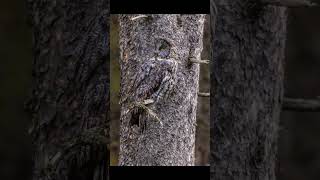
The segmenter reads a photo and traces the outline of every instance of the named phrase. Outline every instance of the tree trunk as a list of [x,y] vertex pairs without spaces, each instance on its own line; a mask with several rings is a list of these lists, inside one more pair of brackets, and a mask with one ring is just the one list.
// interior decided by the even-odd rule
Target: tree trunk
[[121,71],[121,106],[120,151],[119,165],[165,165],[169,166],[176,165],[194,165],[194,159],[196,116],[198,84],[199,78],[199,65],[190,63],[189,58],[200,59],[202,48],[202,38],[205,15],[179,15],[150,15],[139,18],[135,15],[120,15],[120,39],[121,59],[120,63]]
[[275,173],[279,117],[281,108],[283,89],[283,78],[284,72],[283,65],[285,48],[286,30],[286,8],[282,7],[268,6],[263,5],[254,0],[215,0],[218,12],[214,38],[212,72],[211,79],[213,86],[211,89],[211,166],[211,179],[266,179],[271,180],[275,179]]
[[31,99],[26,104],[33,117],[33,125],[30,131],[33,138],[34,148],[34,161],[33,180],[104,180],[108,178],[109,153],[107,147],[109,128],[108,124],[109,102],[109,6],[109,0],[79,1],[74,0],[60,1],[29,0],[28,4],[34,35],[34,61],[33,76],[35,83]]

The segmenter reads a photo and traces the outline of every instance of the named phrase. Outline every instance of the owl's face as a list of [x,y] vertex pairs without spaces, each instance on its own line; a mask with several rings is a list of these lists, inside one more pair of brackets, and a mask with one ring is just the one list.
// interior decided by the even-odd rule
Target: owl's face
[[170,53],[171,46],[169,42],[163,39],[160,39],[156,41],[155,48],[155,56],[159,58],[166,59],[169,57]]

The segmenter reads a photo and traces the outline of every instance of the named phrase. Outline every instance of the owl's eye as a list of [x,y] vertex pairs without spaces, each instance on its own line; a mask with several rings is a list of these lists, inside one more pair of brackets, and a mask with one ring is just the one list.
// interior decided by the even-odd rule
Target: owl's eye
[[157,42],[156,55],[160,58],[166,58],[168,57],[170,53],[171,45],[165,40],[162,39]]
[[158,50],[160,51],[165,48],[165,45],[163,44],[161,44]]

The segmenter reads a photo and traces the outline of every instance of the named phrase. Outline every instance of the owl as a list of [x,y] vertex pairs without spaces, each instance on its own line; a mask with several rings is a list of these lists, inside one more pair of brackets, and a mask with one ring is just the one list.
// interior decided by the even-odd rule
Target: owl
[[[164,40],[159,42],[155,46],[156,48],[154,57],[149,59],[142,62],[138,67],[140,67],[134,77],[127,96],[123,101],[128,101],[129,104],[135,104],[130,111],[130,124],[131,126],[135,124],[139,126],[143,132],[146,126],[145,118],[146,120],[147,115],[151,113],[150,106],[167,100],[170,96],[173,91],[175,83],[176,84],[178,64],[180,64],[174,59],[169,57],[170,53],[170,44]],[[142,103],[146,100],[152,100],[152,103],[147,105]]]
[[[140,129],[142,133],[146,127],[146,118],[151,117],[154,119],[158,119],[156,114],[152,110],[156,105],[165,101],[169,98],[174,89],[174,85],[176,84],[178,64],[179,64],[175,59],[170,57],[171,53],[171,44],[167,40],[163,39],[155,39],[153,57],[142,60],[137,60],[136,62],[137,64],[133,67],[139,67],[134,71],[136,71],[132,77],[130,77],[130,81],[127,87],[125,97],[123,96],[121,100],[120,99],[120,104],[125,103],[127,108],[126,112],[129,116],[129,126],[137,125]],[[148,100],[148,104],[144,103]]]
[[171,47],[170,43],[163,39],[159,39],[155,44],[154,57],[148,59],[143,61],[137,61],[140,63],[135,67],[139,67],[136,73],[132,78],[127,92],[127,96],[122,99],[119,104],[126,101],[135,102],[140,102],[147,99],[153,99],[155,102],[167,97],[172,89],[176,79],[176,74],[179,63],[174,59],[169,57]]

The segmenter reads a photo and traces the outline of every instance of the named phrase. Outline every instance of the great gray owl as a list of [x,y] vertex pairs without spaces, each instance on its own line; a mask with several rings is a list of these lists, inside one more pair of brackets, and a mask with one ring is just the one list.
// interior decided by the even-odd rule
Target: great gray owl
[[[146,109],[150,106],[155,105],[160,102],[168,99],[173,89],[174,85],[176,81],[176,74],[178,67],[178,63],[174,58],[169,58],[170,52],[170,44],[165,40],[160,39],[155,45],[155,56],[151,58],[140,63],[139,68],[133,79],[132,84],[124,101],[128,101],[128,103],[138,103],[142,104],[141,106],[132,106],[132,110],[130,110],[130,124],[131,126],[135,124],[139,126],[142,132],[145,128],[146,123],[145,120],[148,116]],[[153,100],[153,103],[142,108],[144,100]]]

